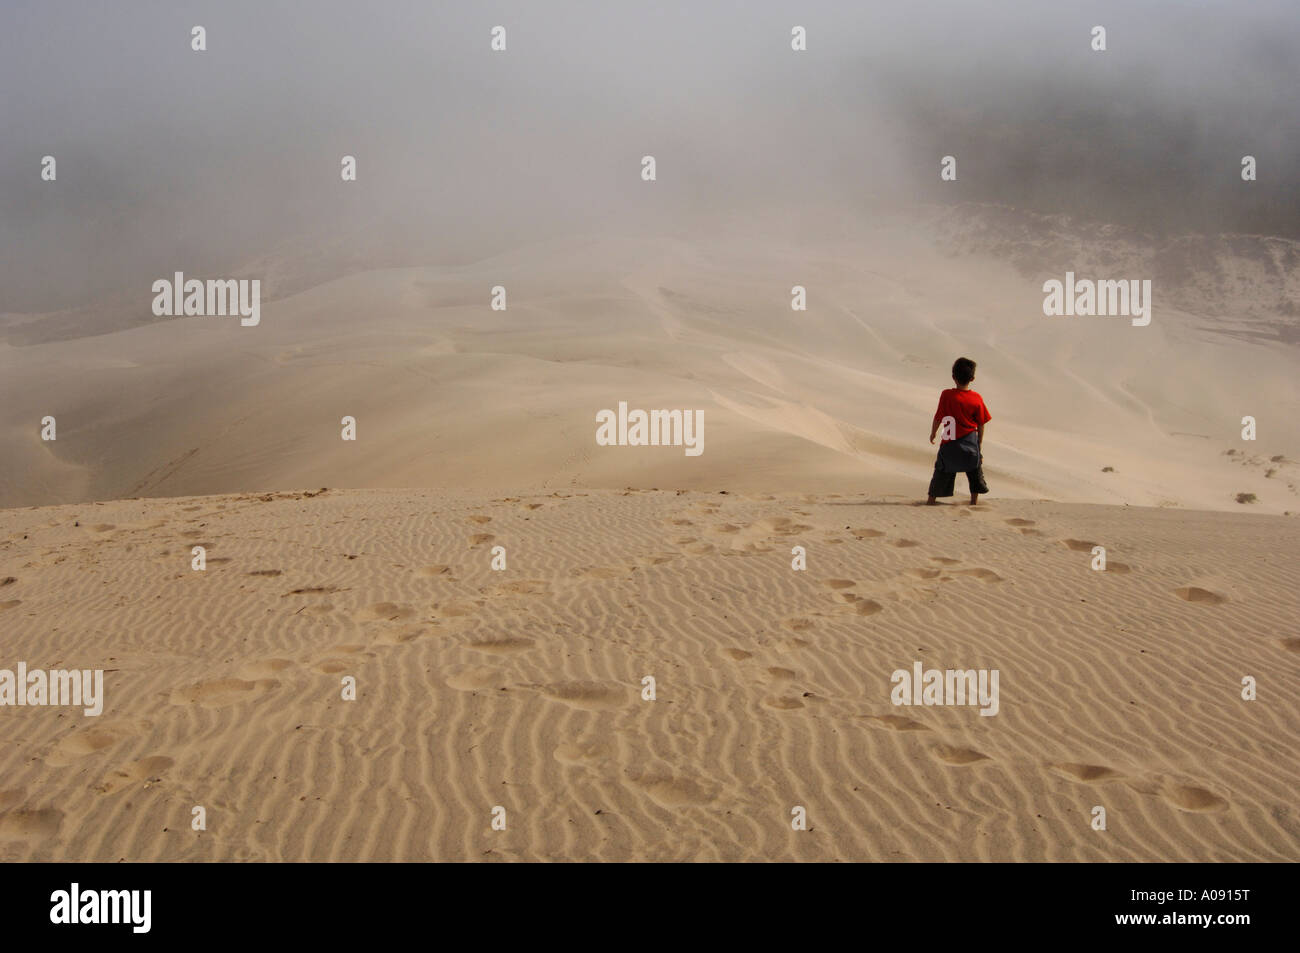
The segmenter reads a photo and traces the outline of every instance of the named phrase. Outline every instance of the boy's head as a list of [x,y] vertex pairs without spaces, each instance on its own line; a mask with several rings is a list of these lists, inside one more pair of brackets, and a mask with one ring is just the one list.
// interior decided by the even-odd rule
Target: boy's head
[[952,377],[955,383],[959,386],[965,386],[971,383],[975,378],[976,363],[968,358],[960,357],[954,363],[952,370]]

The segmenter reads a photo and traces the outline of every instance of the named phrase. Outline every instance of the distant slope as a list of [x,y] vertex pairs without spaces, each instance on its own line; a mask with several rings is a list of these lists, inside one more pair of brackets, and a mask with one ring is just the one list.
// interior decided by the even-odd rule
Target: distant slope
[[[1046,318],[1039,275],[1096,269],[1125,278],[1154,261],[1132,237],[1067,236],[1059,222],[934,208],[816,230],[778,216],[693,234],[692,240],[635,237],[552,241],[465,265],[361,271],[263,304],[261,326],[243,329],[232,317],[184,317],[106,335],[88,318],[83,336],[0,350],[0,506],[325,486],[756,488],[917,495],[924,490],[933,457],[926,436],[936,400],[959,353],[979,361],[977,384],[993,412],[985,458],[994,495],[1280,512],[1300,510],[1295,461],[1300,455],[1294,352],[1260,336],[1269,301],[1290,287],[1292,244],[1260,240],[1249,254],[1210,243],[1223,274],[1261,276],[1256,292],[1223,290],[1230,321],[1191,310],[1200,270],[1178,292],[1158,277],[1152,326],[1134,329],[1125,318]],[[597,447],[595,414],[621,401],[633,408],[703,409],[705,454],[688,458],[680,447]],[[58,440],[40,440],[40,421],[48,414],[58,419]],[[1240,440],[1244,415],[1257,417],[1258,441]],[[790,310],[794,285],[807,288],[808,311]],[[358,441],[340,440],[342,417],[358,421]],[[489,308],[492,287],[507,288],[508,310]]]

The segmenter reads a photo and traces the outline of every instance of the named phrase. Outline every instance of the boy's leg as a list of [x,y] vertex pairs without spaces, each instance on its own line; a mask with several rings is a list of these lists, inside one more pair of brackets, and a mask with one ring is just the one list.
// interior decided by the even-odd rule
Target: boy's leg
[[956,473],[945,472],[940,463],[936,461],[935,469],[928,490],[928,503],[933,503],[937,497],[950,497],[954,494]]
[[989,490],[984,478],[982,470],[982,453],[977,467],[967,471],[967,477],[969,489],[971,494],[970,505],[976,505],[978,496],[982,494],[987,494]]

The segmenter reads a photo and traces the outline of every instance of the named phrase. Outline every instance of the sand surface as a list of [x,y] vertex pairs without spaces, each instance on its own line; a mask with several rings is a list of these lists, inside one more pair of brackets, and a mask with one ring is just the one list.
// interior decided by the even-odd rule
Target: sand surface
[[[154,499],[7,510],[0,514],[0,666],[104,668],[107,702],[100,718],[57,708],[7,708],[0,750],[0,860],[17,860],[1300,860],[1297,681],[1300,545],[1291,518],[1022,501],[928,508],[885,497],[600,491],[493,495],[424,490],[333,491]],[[894,707],[889,674],[916,661],[932,667],[1000,670],[1000,712],[988,718],[972,707]],[[1107,547],[1108,571],[1090,569],[1092,545]],[[1241,700],[1242,677],[1258,679],[1258,700]],[[190,569],[192,546],[206,547],[207,569]],[[792,547],[806,548],[807,571],[791,570]],[[357,700],[341,700],[343,677],[356,678]],[[507,569],[491,570],[492,547],[504,546]],[[206,809],[206,831],[190,829],[194,806]],[[808,830],[791,830],[793,808],[805,808]],[[1106,808],[1107,830],[1091,829],[1094,806]],[[643,677],[655,678],[656,700],[642,700]],[[491,829],[495,807],[505,808],[505,830]]]

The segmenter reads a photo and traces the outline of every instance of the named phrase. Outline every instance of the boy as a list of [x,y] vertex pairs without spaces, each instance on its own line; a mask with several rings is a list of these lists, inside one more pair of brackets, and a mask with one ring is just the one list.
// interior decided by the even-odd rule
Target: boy
[[943,420],[950,419],[955,426],[947,427],[938,452],[933,476],[929,486],[927,505],[936,505],[936,497],[949,497],[954,495],[956,472],[966,472],[970,495],[970,505],[976,505],[979,494],[989,492],[982,473],[982,440],[985,424],[992,419],[980,395],[969,388],[975,377],[976,362],[962,356],[956,360],[952,369],[952,378],[957,387],[942,391],[932,425],[930,440],[932,445]]

